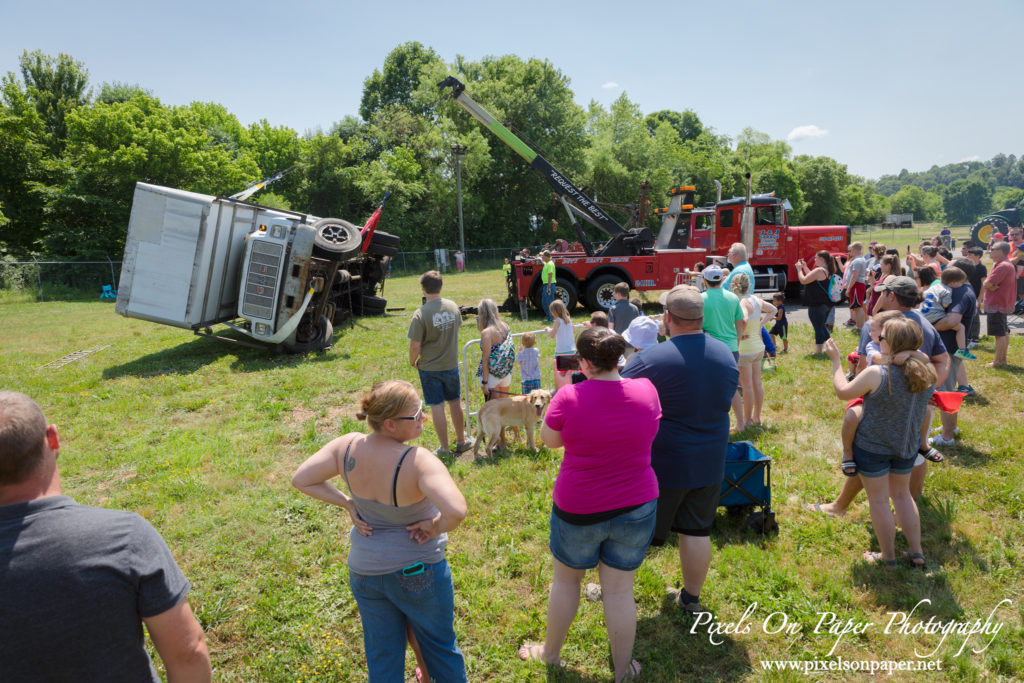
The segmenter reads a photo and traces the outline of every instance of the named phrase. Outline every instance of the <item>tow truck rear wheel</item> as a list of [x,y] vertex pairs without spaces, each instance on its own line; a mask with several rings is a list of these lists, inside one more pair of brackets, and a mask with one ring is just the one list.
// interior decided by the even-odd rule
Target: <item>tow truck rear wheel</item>
[[613,294],[615,285],[623,281],[621,277],[611,274],[607,274],[598,277],[589,284],[586,291],[586,296],[585,300],[587,308],[591,311],[607,311],[613,307],[615,300]]
[[335,218],[323,218],[314,223],[313,227],[316,231],[314,238],[314,255],[330,259],[347,259],[359,253],[361,245],[361,237],[360,230],[349,222]]
[[[563,301],[570,313],[574,310],[578,302],[578,293],[575,283],[565,278],[557,278],[555,296]],[[538,284],[533,293],[533,302],[536,308],[547,314],[543,309],[542,302],[542,294],[541,285]]]

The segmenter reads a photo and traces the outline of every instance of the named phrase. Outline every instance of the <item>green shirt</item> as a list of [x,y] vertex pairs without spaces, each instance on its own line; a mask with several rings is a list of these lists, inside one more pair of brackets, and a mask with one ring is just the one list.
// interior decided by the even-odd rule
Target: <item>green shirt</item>
[[421,342],[421,352],[417,369],[428,371],[450,370],[458,366],[458,336],[462,318],[458,306],[452,301],[445,299],[437,299],[426,302],[414,313],[407,337],[412,341]]
[[734,294],[719,287],[709,289],[701,294],[704,301],[704,316],[703,329],[714,338],[726,344],[731,351],[738,352],[738,336],[735,321],[743,321],[744,317],[739,298]]
[[541,281],[544,285],[556,283],[556,267],[552,259],[544,264],[543,269],[542,267]]

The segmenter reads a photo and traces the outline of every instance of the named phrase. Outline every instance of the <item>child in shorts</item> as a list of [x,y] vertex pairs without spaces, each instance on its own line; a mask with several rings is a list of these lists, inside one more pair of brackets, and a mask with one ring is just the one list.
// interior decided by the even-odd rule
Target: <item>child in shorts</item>
[[[919,279],[926,288],[923,294],[923,301],[920,307],[921,314],[934,325],[945,317],[948,309],[952,302],[952,289],[950,285],[967,280],[966,275],[959,269],[952,268],[944,270],[939,278],[934,278],[934,274],[931,268],[926,266],[919,269],[918,273]],[[975,356],[967,349],[966,332],[964,325],[960,323],[956,329],[956,336],[957,350],[953,353],[958,357],[965,360],[977,360]],[[925,285],[925,280],[929,280],[929,284]]]
[[783,346],[781,353],[788,353],[788,321],[785,310],[785,297],[784,293],[777,293],[773,295],[773,303],[776,307],[775,322],[769,333],[773,345],[778,346],[776,337],[782,338]]
[[[863,417],[863,397],[858,397],[848,402],[841,429],[842,453],[841,467],[843,474],[849,477],[856,476],[857,470],[853,455],[853,442],[860,422]],[[870,339],[865,348],[865,358],[868,366],[875,364],[890,364],[893,358],[881,353],[879,336],[885,323],[889,320],[903,318],[902,311],[883,311],[872,316],[869,322],[870,328]],[[943,457],[931,448],[927,454],[922,452],[921,456],[940,463]],[[927,363],[931,361],[920,349],[912,352],[904,352],[908,357],[912,355]]]
[[521,349],[516,356],[515,360],[519,364],[522,386],[521,394],[527,394],[532,390],[541,388],[541,377],[539,363],[539,350],[535,347],[536,341],[534,333],[526,332],[521,338]]

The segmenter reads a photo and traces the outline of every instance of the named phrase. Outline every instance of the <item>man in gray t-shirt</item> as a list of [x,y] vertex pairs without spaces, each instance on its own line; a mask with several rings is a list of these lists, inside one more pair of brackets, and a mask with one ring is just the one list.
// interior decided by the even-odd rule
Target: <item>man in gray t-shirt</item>
[[59,441],[56,426],[47,423],[38,405],[22,393],[0,391],[0,636],[0,681],[11,683],[47,680],[102,681],[160,681],[145,649],[143,623],[148,631],[171,680],[211,681],[211,667],[202,629],[193,616],[186,597],[190,587],[161,537],[146,520],[133,513],[82,506],[62,494],[57,463]]
[[414,313],[407,336],[410,341],[409,352],[410,365],[418,370],[426,406],[430,408],[433,423],[441,445],[436,452],[440,456],[450,455],[445,406],[447,402],[457,438],[455,452],[461,453],[473,446],[465,440],[464,419],[461,403],[461,388],[458,367],[458,337],[462,319],[460,310],[455,303],[440,296],[443,283],[441,275],[436,271],[428,271],[421,276],[420,282],[424,297],[424,304]]
[[858,334],[862,330],[866,321],[866,311],[867,295],[866,291],[867,271],[867,262],[863,255],[863,245],[859,241],[849,244],[849,251],[850,261],[846,264],[845,275],[846,288],[851,318],[845,325],[855,327]]

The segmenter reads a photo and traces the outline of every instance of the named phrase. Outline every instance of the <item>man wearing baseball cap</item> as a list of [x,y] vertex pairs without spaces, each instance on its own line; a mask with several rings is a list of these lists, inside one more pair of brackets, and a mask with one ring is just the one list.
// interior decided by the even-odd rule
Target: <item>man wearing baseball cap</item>
[[684,587],[673,595],[677,605],[692,614],[705,611],[699,598],[711,561],[710,529],[715,516],[724,475],[725,457],[729,434],[729,408],[738,385],[738,366],[732,351],[722,342],[703,332],[707,305],[698,290],[690,285],[679,285],[662,295],[663,321],[669,340],[647,348],[635,355],[621,373],[623,377],[643,377],[651,381],[657,389],[662,406],[660,428],[652,446],[651,463],[659,482],[658,510],[653,545],[663,545],[671,531],[677,532]]
[[[724,271],[720,266],[713,264],[706,267],[702,273],[707,289],[702,294],[704,305],[704,321],[703,330],[726,345],[738,362],[739,356],[739,341],[744,335],[745,317],[738,297],[732,292],[722,287],[724,279]],[[732,407],[737,419],[737,431],[744,428],[743,419],[742,398],[738,390],[732,401]]]

